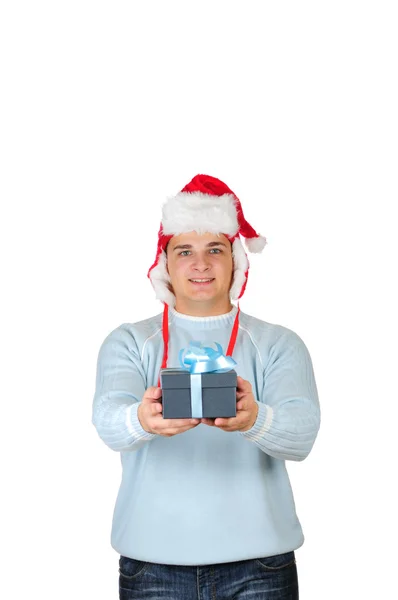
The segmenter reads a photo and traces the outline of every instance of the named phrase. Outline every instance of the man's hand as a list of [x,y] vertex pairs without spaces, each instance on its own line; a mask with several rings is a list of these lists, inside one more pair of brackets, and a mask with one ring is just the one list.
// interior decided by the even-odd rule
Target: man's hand
[[138,418],[144,430],[149,433],[161,435],[166,437],[170,437],[184,432],[197,426],[202,421],[199,419],[164,419],[162,415],[161,392],[161,388],[152,386],[145,391],[145,392],[137,412]]
[[258,412],[258,405],[254,398],[252,391],[252,387],[249,381],[243,379],[242,377],[238,376],[237,379],[237,391],[236,395],[237,403],[237,416],[231,418],[201,419],[201,422],[210,426],[215,426],[227,432],[238,431],[246,431],[252,428],[257,418]]

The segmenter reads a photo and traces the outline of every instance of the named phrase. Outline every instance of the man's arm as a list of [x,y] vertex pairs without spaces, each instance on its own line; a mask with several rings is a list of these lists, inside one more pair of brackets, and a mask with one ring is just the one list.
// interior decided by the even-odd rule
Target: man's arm
[[297,334],[290,330],[280,336],[273,349],[271,358],[264,371],[264,383],[260,402],[255,401],[258,405],[258,413],[254,425],[246,431],[240,432],[246,439],[257,444],[264,452],[278,459],[301,461],[307,457],[313,446],[320,427],[320,407],[312,362],[307,347]]
[[157,436],[144,430],[137,416],[138,408],[146,390],[146,379],[136,343],[132,335],[127,330],[125,325],[122,325],[109,334],[102,344],[99,353],[97,362],[96,385],[92,411],[92,422],[101,438],[107,446],[116,451],[130,451],[137,450]]

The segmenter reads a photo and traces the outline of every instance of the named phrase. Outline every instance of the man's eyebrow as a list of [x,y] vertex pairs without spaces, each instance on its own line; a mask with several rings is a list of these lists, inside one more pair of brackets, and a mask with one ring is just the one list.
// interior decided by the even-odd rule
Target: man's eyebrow
[[[173,251],[179,249],[191,249],[193,246],[190,244],[177,244],[173,249]],[[206,247],[210,247],[221,246],[228,247],[222,242],[217,242],[213,241],[215,242],[208,242],[210,243],[206,244]]]
[[188,249],[192,248],[192,245],[187,244],[183,245],[179,244],[181,245],[176,245],[173,249],[173,251],[177,249]]
[[213,241],[215,242],[211,242],[207,244],[207,247],[212,247],[221,245],[225,247],[227,247],[225,243],[221,242],[217,242]]

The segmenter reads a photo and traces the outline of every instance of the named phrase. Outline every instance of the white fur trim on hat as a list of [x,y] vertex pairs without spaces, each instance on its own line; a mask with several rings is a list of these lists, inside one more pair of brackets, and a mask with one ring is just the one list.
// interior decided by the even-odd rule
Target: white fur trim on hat
[[162,250],[157,264],[150,272],[150,279],[156,294],[156,298],[172,307],[174,307],[176,300],[175,295],[169,290],[170,277],[167,270],[167,259],[166,252]]
[[245,244],[250,253],[260,253],[264,248],[267,243],[266,238],[260,235],[261,236],[250,238],[246,238],[245,240]]
[[249,267],[249,262],[241,241],[238,236],[234,241],[232,245],[233,258],[234,264],[234,271],[233,282],[230,291],[230,296],[233,301],[239,298],[242,288],[246,280],[246,272]]
[[239,228],[235,199],[232,194],[224,194],[220,196],[211,195],[200,192],[181,192],[175,196],[169,198],[163,207],[163,211],[162,226],[164,235],[177,235],[194,231],[201,235],[205,233],[221,233],[229,236],[233,236],[238,232]]

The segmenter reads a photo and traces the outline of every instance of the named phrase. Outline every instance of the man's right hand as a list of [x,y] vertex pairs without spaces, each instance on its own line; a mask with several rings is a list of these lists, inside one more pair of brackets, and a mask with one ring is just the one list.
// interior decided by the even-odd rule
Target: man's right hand
[[162,404],[160,399],[162,394],[161,388],[152,386],[146,390],[139,407],[137,413],[138,418],[144,430],[149,433],[161,435],[166,437],[170,437],[184,432],[195,427],[201,423],[201,419],[164,419],[162,415]]

